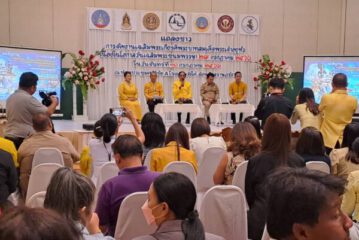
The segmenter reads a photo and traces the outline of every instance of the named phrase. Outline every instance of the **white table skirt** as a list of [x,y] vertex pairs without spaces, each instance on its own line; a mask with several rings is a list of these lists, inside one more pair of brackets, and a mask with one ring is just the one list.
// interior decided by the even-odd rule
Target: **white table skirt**
[[165,114],[168,113],[187,112],[188,112],[194,115],[193,118],[203,117],[203,114],[201,108],[196,104],[157,104],[155,107],[155,108],[154,112],[158,114],[165,120]]
[[243,113],[244,117],[244,118],[248,116],[253,116],[254,114],[255,109],[253,105],[249,104],[212,104],[209,110],[209,114],[212,122],[213,120],[215,123],[219,123],[221,119],[220,118],[221,114],[230,113],[234,112],[235,113]]

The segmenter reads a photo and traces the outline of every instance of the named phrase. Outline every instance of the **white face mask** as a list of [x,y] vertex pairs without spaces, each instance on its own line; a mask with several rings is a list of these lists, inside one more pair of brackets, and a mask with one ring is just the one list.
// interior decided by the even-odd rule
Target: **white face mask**
[[148,206],[148,200],[146,200],[146,201],[141,208],[144,216],[148,225],[157,225],[156,222],[156,217],[153,215],[152,210],[158,207],[161,204],[156,205],[155,207],[151,208]]

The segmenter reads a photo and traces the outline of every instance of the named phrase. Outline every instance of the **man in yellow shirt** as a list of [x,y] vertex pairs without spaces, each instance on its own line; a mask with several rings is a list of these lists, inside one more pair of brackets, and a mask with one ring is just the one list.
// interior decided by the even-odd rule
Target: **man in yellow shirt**
[[[193,103],[192,98],[192,92],[191,83],[187,81],[186,80],[186,74],[184,71],[180,71],[178,74],[179,79],[174,82],[173,87],[173,94],[174,100],[176,104],[191,104]],[[191,114],[187,113],[186,124],[190,124],[190,115]],[[178,122],[181,122],[181,113],[177,113],[178,117]]]
[[159,103],[163,103],[164,94],[163,89],[163,87],[161,83],[157,81],[157,73],[154,71],[150,73],[150,79],[151,81],[145,84],[144,88],[144,92],[149,110],[150,112],[154,112],[154,110],[155,106]]
[[355,112],[357,108],[357,102],[356,98],[348,95],[347,90],[348,83],[346,74],[339,73],[334,75],[332,82],[332,92],[322,97],[319,107],[319,111],[321,112],[323,119],[320,129],[323,136],[325,146],[328,154],[329,154],[331,150],[337,146],[338,148],[342,142],[343,136],[343,132],[346,125],[352,121],[352,117]]
[[[235,76],[235,81],[231,82],[229,86],[229,92],[230,102],[231,104],[235,104],[246,103],[247,95],[247,88],[248,90],[247,84],[242,81],[242,76],[241,72],[237,71],[234,76]],[[236,117],[235,113],[231,113],[231,118],[234,125],[236,122]],[[241,113],[240,116],[240,122],[243,117],[243,113]]]

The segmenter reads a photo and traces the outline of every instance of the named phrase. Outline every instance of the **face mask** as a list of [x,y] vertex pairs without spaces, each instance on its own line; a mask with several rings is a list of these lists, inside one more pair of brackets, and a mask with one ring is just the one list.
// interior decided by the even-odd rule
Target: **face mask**
[[151,209],[148,205],[148,200],[146,200],[146,201],[142,207],[141,206],[142,211],[147,223],[149,224],[147,225],[156,225],[156,221],[155,223],[156,218],[154,216],[152,212],[152,209],[156,208],[158,205]]

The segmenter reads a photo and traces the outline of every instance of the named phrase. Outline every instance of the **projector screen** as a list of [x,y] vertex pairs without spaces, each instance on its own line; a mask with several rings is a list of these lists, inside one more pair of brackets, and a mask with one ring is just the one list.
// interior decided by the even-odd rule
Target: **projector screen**
[[[40,50],[19,48],[5,47],[0,47],[0,103],[4,109],[6,100],[18,87],[20,75],[24,72],[34,72],[39,78],[36,94],[32,95],[40,101],[42,100],[39,95],[39,91],[52,92],[56,92],[57,96],[60,102],[61,96],[61,51]],[[57,108],[60,109],[60,103]]]
[[[332,91],[331,83],[333,75],[337,73],[343,73],[347,75],[348,79],[348,94],[356,97],[359,101],[359,57],[320,57],[304,56],[304,76],[303,87],[307,87],[312,89],[315,95],[316,101],[319,103],[323,95]],[[359,112],[357,108],[357,113]]]

